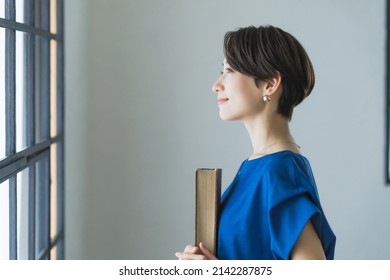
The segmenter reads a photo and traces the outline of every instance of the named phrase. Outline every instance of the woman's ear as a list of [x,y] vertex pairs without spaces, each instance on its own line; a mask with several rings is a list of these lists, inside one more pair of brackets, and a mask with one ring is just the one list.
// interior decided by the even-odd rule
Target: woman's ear
[[281,77],[279,73],[277,76],[268,80],[264,82],[264,93],[269,96],[271,96],[280,90],[278,89],[281,88]]

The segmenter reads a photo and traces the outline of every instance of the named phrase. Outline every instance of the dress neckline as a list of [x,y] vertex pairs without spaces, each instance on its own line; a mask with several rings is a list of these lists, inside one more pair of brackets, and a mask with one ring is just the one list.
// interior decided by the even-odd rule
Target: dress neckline
[[266,158],[273,157],[284,154],[289,154],[300,157],[304,157],[303,155],[296,153],[290,150],[281,150],[283,151],[278,151],[273,153],[267,154],[256,158],[250,159],[248,158],[244,161],[247,162],[256,162]]

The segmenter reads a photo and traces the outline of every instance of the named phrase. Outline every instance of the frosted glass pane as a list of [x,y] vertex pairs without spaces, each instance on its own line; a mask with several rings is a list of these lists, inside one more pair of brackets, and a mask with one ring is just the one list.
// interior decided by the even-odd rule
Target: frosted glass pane
[[18,239],[17,237],[18,259],[24,260],[28,259],[28,205],[29,183],[29,169],[25,169],[17,174],[17,229]]
[[25,122],[25,99],[24,90],[25,86],[24,73],[24,65],[25,67],[24,58],[24,33],[17,31],[16,34],[16,89],[15,87],[16,93],[16,151],[18,152],[22,150],[26,147],[25,143],[26,143],[25,139],[26,133],[25,134],[26,129]]
[[9,258],[9,182],[8,180],[0,184],[0,260],[8,260]]
[[5,0],[0,0],[0,18],[4,18],[5,16],[4,10],[5,6]]
[[58,208],[57,195],[58,195],[57,191],[58,187],[57,172],[57,144],[54,144],[50,146],[50,173],[51,175],[50,186],[50,235],[51,239],[54,239],[57,234],[57,226],[58,220],[57,222],[58,211],[57,213]]
[[57,0],[50,0],[50,32],[52,33],[56,33],[57,31]]
[[53,137],[57,136],[57,101],[57,43],[55,40],[51,40],[50,43],[50,117],[50,133],[51,137]]
[[24,23],[24,0],[15,0],[15,13],[16,21],[22,23]]
[[53,247],[50,252],[50,259],[53,260],[57,260],[57,255],[58,247],[57,245]]
[[5,42],[5,30],[4,28],[0,28],[0,160],[4,158],[5,156],[5,102]]

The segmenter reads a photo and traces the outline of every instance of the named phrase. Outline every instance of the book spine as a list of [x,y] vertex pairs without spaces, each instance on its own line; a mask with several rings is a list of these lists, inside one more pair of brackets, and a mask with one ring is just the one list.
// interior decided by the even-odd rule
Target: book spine
[[195,186],[196,184],[195,207],[195,243],[197,247],[202,241],[206,247],[215,255],[217,256],[218,229],[220,205],[221,187],[221,177],[222,169],[196,169],[196,179]]

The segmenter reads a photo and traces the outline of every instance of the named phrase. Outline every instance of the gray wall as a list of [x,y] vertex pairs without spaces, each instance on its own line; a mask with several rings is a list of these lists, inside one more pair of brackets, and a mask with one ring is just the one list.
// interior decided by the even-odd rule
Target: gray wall
[[241,123],[219,120],[215,94],[211,90],[211,85],[218,76],[222,60],[222,39],[226,31],[249,25],[272,24],[291,32],[302,42],[312,59],[317,75],[316,86],[312,94],[293,114],[292,131],[304,154],[311,160],[323,206],[337,236],[336,259],[390,259],[390,187],[385,184],[385,1],[357,0],[315,0],[211,1],[169,0],[165,1],[117,0],[66,0],[65,4],[66,18],[66,227],[66,251],[68,259],[174,259],[174,253],[194,240],[194,170],[198,167],[219,167],[223,169],[223,184],[226,188],[239,165],[251,152],[250,141]]

